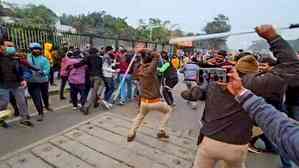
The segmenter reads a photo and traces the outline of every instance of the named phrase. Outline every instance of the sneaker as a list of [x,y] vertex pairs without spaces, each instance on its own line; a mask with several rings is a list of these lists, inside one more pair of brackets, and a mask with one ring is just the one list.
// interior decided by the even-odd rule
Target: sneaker
[[73,111],[77,111],[78,109],[78,107],[73,107]]
[[83,107],[79,110],[85,115],[88,115],[89,113],[89,108],[85,107]]
[[37,119],[38,122],[42,122],[44,118],[44,115],[39,115]]
[[128,135],[127,140],[127,142],[131,142],[134,141],[134,140],[136,136],[136,132],[135,131],[132,135]]
[[29,128],[35,127],[34,126],[34,125],[31,121],[27,120],[23,120],[25,121],[20,121],[20,123],[19,124],[24,127]]
[[168,139],[169,137],[164,130],[162,130],[157,134],[157,138],[160,139]]
[[109,110],[111,109],[111,105],[107,102],[104,100],[102,100],[102,103],[105,108]]
[[125,102],[121,101],[120,100],[119,105],[125,105]]
[[258,154],[261,153],[261,150],[255,147],[256,146],[249,145],[248,150],[249,152]]
[[66,97],[60,97],[60,100],[66,100]]
[[79,109],[82,108],[82,104],[79,103],[78,106]]

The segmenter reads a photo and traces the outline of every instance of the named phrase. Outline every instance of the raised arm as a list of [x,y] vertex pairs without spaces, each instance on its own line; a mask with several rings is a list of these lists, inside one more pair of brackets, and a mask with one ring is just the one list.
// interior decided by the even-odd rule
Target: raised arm
[[257,125],[261,127],[265,134],[277,147],[280,153],[292,160],[297,164],[299,164],[299,124],[295,121],[289,118],[283,113],[274,108],[272,105],[266,103],[264,99],[255,95],[250,91],[244,88],[236,70],[232,70],[234,71],[229,74],[231,80],[227,84],[227,88],[230,93],[235,96],[236,100],[242,105],[244,109],[249,115],[257,124]]
[[256,31],[260,37],[261,37],[268,41],[268,42],[270,46],[270,50],[272,51],[274,55],[277,59],[277,63],[279,64],[296,61],[299,62],[299,60],[295,52],[288,42],[281,37],[276,31],[274,27],[271,25],[263,25],[256,28]]

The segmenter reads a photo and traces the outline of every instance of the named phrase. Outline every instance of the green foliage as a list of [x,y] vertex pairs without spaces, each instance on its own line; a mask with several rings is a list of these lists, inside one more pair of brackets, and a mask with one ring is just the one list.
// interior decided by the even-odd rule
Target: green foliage
[[[127,18],[114,17],[108,14],[104,11],[98,11],[100,12],[95,12],[85,15],[80,15],[76,16],[63,14],[60,18],[62,24],[70,25],[74,27],[81,33],[95,33],[98,35],[106,37],[110,37],[126,39],[143,40],[150,40],[151,31],[152,29],[152,40],[158,42],[165,42],[169,40],[171,35],[172,35],[168,28],[171,25],[169,21],[162,21],[157,18],[150,18],[147,22],[141,19],[139,22],[139,26],[136,29],[129,25],[126,20]],[[184,33],[178,29],[174,35],[180,35],[180,36]]]
[[[17,22],[26,26],[38,27],[45,28],[54,28],[56,22],[59,19],[62,25],[68,25],[73,27],[80,33],[88,33],[95,34],[102,37],[106,37],[147,41],[151,40],[157,42],[166,42],[172,37],[184,36],[184,32],[178,29],[171,31],[169,30],[172,25],[170,21],[163,21],[157,18],[151,18],[147,21],[141,20],[139,26],[135,28],[131,26],[127,23],[127,18],[114,17],[114,16],[108,14],[104,11],[98,11],[86,14],[74,15],[63,14],[63,15],[59,17],[50,9],[43,5],[34,5],[30,4],[23,7],[18,7],[10,4],[13,12],[9,16],[16,18]],[[3,7],[0,0],[0,15],[4,12]]]
[[60,20],[62,24],[69,25],[75,27],[79,33],[94,33],[100,36],[119,38],[125,38],[134,39],[134,28],[128,25],[125,18],[114,17],[108,14],[107,15],[105,11],[101,11],[97,12],[93,12],[86,15],[78,15],[76,16],[64,14],[60,17]]
[[20,20],[19,24],[20,23],[23,24],[27,26],[33,26],[47,28],[53,28],[57,20],[57,17],[55,13],[50,9],[43,5],[36,5],[28,4],[30,5],[26,5],[24,8],[16,7],[14,8],[15,14],[14,16]]
[[152,41],[159,42],[166,42],[172,37],[176,37],[184,35],[182,31],[178,29],[174,31],[170,31],[169,27],[173,26],[170,21],[163,21],[158,18],[150,18],[147,22],[141,19],[140,21],[139,19],[139,25],[137,29],[138,31],[138,37],[142,39],[152,39]]
[[204,29],[204,30],[207,34],[220,33],[229,32],[231,30],[231,26],[229,22],[229,18],[222,14],[219,14],[218,16],[214,18],[214,20],[208,23],[207,24]]
[[[204,28],[203,30],[208,34],[221,33],[228,32],[231,30],[231,26],[229,22],[229,18],[222,14],[219,14],[218,16],[213,19],[213,21],[209,22]],[[225,38],[215,39],[205,40],[200,43],[201,44],[203,48],[208,48],[223,49],[227,49],[226,40]]]

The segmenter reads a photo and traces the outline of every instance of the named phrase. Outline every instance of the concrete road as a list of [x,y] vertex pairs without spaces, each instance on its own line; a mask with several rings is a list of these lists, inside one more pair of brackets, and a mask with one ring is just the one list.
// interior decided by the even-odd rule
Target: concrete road
[[[95,161],[94,155],[103,158],[103,162],[111,167],[117,166],[130,167],[140,167],[141,161],[132,161],[132,158],[127,158],[122,155],[129,154],[132,148],[140,150],[135,152],[145,157],[139,158],[151,167],[181,167],[184,165],[190,168],[191,156],[180,156],[179,150],[176,150],[177,146],[186,148],[184,145],[176,144],[177,141],[184,143],[186,136],[190,146],[186,152],[192,154],[196,150],[195,141],[199,126],[199,122],[204,106],[202,102],[199,103],[197,110],[192,110],[190,106],[183,100],[179,96],[180,91],[184,89],[184,85],[180,85],[175,89],[176,97],[176,106],[169,124],[169,129],[176,141],[166,143],[158,149],[154,146],[158,143],[154,138],[159,121],[159,113],[151,113],[146,117],[145,125],[149,125],[148,129],[142,129],[138,132],[138,136],[137,140],[139,145],[132,145],[124,143],[126,130],[129,125],[129,121],[136,115],[138,108],[134,102],[124,106],[116,106],[108,113],[112,119],[111,123],[107,117],[106,111],[102,109],[97,109],[88,116],[84,116],[79,112],[73,112],[67,101],[60,101],[57,96],[52,96],[51,101],[52,107],[56,109],[54,112],[47,112],[45,121],[41,123],[34,122],[35,126],[33,129],[23,128],[14,123],[11,129],[0,129],[0,156],[7,156],[19,149],[31,145],[24,150],[8,158],[4,158],[5,166],[14,167],[16,160],[34,160],[34,164],[40,165],[43,167],[62,167],[65,163],[58,164],[59,159],[65,160],[71,162],[75,159],[78,164],[84,167],[96,167],[101,164]],[[252,168],[279,167],[279,159],[277,156],[265,154],[250,154],[248,158],[247,167]],[[94,146],[96,142],[101,143],[107,137],[112,137],[113,141],[108,139],[108,144],[100,144],[107,145],[118,144],[120,148],[125,148],[121,151],[117,150],[120,154],[116,155],[107,151],[101,146]],[[142,150],[151,152],[166,153],[165,157],[153,158],[144,154]],[[79,149],[74,151],[70,151],[69,147],[78,143],[84,146]],[[52,160],[52,155],[61,155],[61,158]],[[82,139],[75,139],[77,134],[84,134]],[[66,145],[58,143],[61,141],[67,141]],[[169,163],[166,158],[175,158]],[[43,151],[52,148],[48,154]],[[166,146],[172,153],[162,148]],[[98,132],[107,136],[101,137]],[[34,111],[34,107],[30,106],[31,111]],[[83,140],[90,139],[92,143]],[[85,151],[87,155],[80,155]],[[157,162],[157,165],[153,164],[153,160]],[[48,137],[52,137],[50,139],[42,140]],[[91,119],[94,122],[86,122]],[[95,126],[96,131],[92,130]],[[172,162],[181,164],[173,164]],[[176,160],[178,158],[183,160]]]

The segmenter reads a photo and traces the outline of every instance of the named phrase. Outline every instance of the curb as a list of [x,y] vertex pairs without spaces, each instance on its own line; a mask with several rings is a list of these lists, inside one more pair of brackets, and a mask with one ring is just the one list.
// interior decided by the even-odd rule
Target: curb
[[[19,116],[17,117],[13,117],[12,119],[6,120],[6,123],[10,124],[21,120],[21,117]],[[49,92],[49,96],[51,96],[56,95],[60,93],[60,90],[54,89],[56,90],[50,90]],[[57,108],[52,109],[55,111],[67,108],[73,106],[70,104],[65,105]],[[30,113],[29,115],[30,117],[34,117],[38,115],[38,112],[33,112],[35,113]],[[64,92],[65,92],[65,93],[70,91],[70,88],[66,88]],[[31,99],[31,96],[29,96],[25,98],[30,99]],[[44,112],[45,114],[49,112],[47,111]]]

